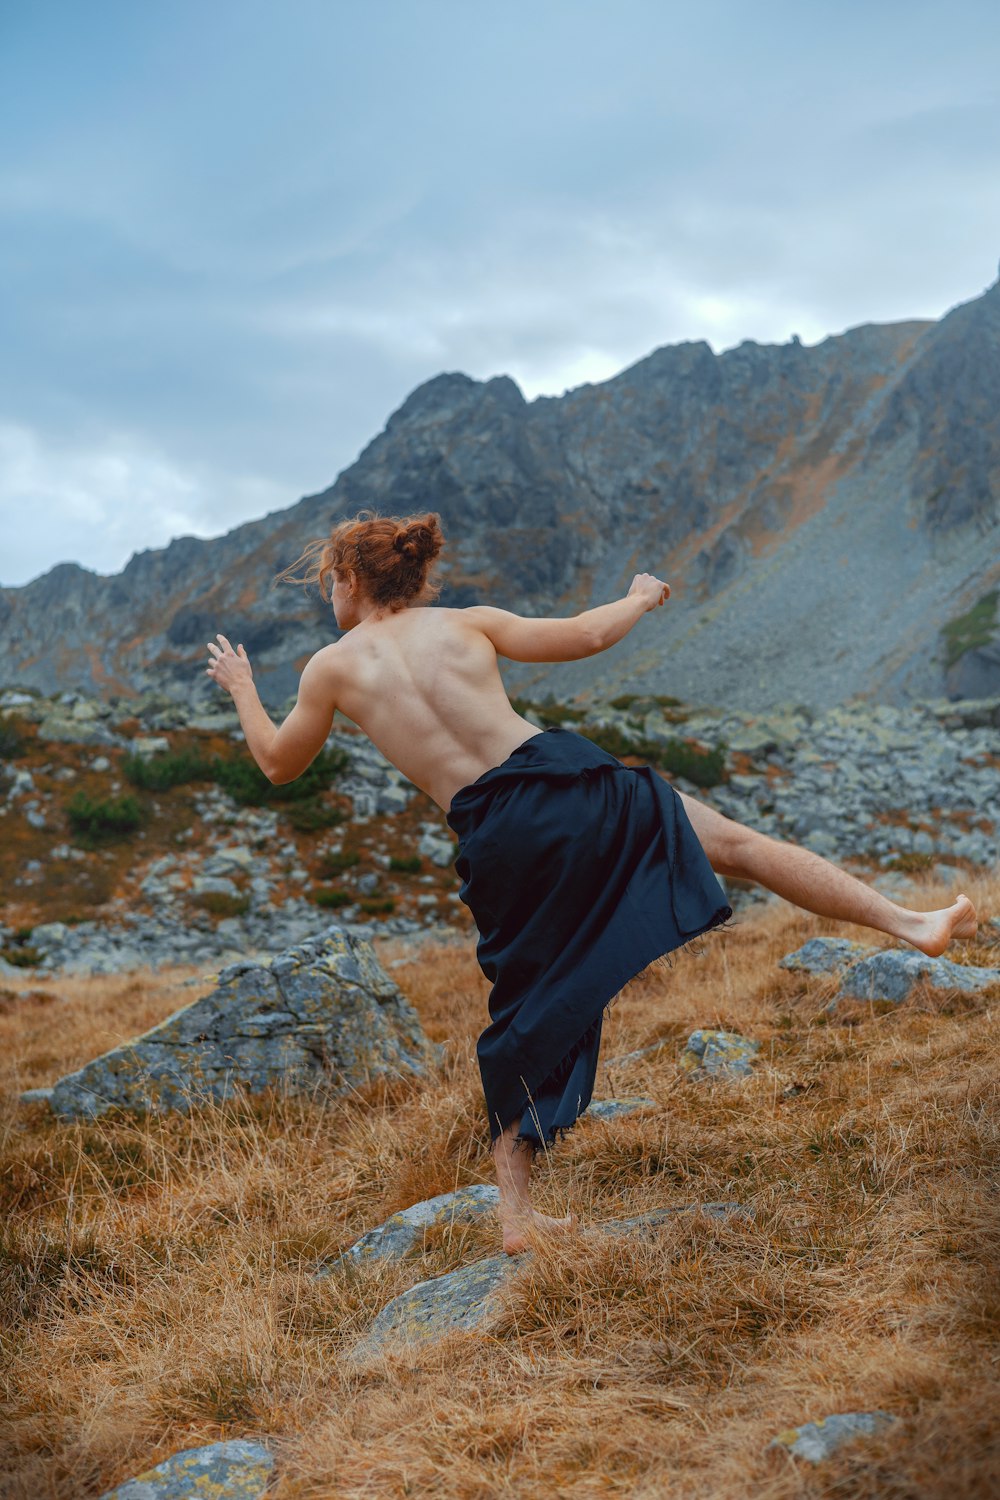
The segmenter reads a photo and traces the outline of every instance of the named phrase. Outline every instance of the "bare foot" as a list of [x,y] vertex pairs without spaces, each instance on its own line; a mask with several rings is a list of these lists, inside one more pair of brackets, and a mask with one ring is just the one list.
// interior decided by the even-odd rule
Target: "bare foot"
[[547,1234],[553,1232],[562,1233],[575,1230],[578,1226],[577,1216],[572,1213],[562,1218],[555,1218],[533,1209],[528,1217],[519,1216],[503,1220],[503,1249],[509,1255],[519,1254],[529,1248],[529,1238],[537,1233]]
[[970,899],[963,893],[949,908],[923,913],[911,913],[914,919],[912,932],[905,934],[905,940],[929,956],[934,957],[941,955],[953,940],[974,937],[977,930],[977,918],[975,909]]

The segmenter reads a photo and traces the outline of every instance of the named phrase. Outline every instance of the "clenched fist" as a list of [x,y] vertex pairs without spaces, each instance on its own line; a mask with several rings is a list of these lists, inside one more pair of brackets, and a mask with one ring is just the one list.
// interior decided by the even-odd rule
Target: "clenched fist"
[[635,576],[629,589],[627,597],[638,595],[643,597],[646,601],[646,609],[651,610],[664,603],[670,595],[670,585],[648,573],[643,573]]

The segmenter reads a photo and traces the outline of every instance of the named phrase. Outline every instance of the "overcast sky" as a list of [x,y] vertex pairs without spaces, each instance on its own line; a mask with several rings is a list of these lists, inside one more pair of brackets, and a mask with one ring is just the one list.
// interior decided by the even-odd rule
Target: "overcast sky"
[[415,386],[442,371],[512,375],[529,398],[606,378],[665,343],[704,338],[719,352],[745,339],[812,342],[863,322],[938,317],[995,280],[1000,246],[1000,12],[994,2],[699,0],[695,5],[663,0],[357,0],[0,0],[0,584],[21,585],[62,560],[113,573],[135,552],[185,534],[211,536],[324,488],[353,460]]

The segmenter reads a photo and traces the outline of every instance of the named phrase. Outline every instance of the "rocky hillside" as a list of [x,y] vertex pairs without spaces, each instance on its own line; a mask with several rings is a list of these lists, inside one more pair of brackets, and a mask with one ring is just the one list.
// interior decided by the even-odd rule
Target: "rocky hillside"
[[623,593],[636,570],[656,571],[672,582],[673,598],[607,654],[574,665],[507,667],[508,686],[537,696],[642,691],[759,712],[787,700],[822,709],[860,695],[895,704],[931,696],[984,696],[1000,690],[997,586],[1000,582],[1000,287],[998,282],[939,321],[860,326],[813,346],[744,344],[717,357],[704,341],[662,347],[606,382],[529,402],[506,375],[480,382],[459,373],[440,374],[415,390],[332,488],[209,541],[186,537],[134,556],[120,574],[104,577],[64,563],[22,588],[0,589],[0,640],[5,685],[126,696],[151,688],[196,705],[219,691],[202,674],[204,642],[219,630],[246,645],[267,703],[287,698],[308,655],[335,635],[330,607],[292,587],[271,588],[274,574],[338,519],[368,504],[389,512],[437,509],[449,539],[442,606],[483,600],[531,614],[566,614]]
[[[460,900],[453,836],[437,804],[406,781],[352,725],[336,723],[317,775],[275,788],[255,771],[232,708],[201,716],[160,696],[114,706],[68,694],[46,700],[36,693],[0,693],[0,979],[13,973],[98,972],[235,959],[310,939],[334,920],[351,931],[467,944],[475,939],[469,913]],[[859,703],[816,715],[793,704],[765,716],[698,710],[667,699],[625,695],[597,705],[519,705],[534,723],[561,723],[593,739],[628,764],[653,764],[676,788],[765,833],[801,843],[874,881],[895,898],[923,906],[925,876],[962,891],[982,870],[999,866],[1000,698],[952,703],[944,699],[900,707]],[[729,881],[729,899],[737,911],[770,898],[758,886]]]

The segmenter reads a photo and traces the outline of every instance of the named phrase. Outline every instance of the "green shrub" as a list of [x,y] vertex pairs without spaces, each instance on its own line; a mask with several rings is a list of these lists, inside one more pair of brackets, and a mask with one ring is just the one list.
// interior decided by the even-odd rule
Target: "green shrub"
[[628,756],[640,756],[647,759],[651,759],[658,747],[650,745],[646,742],[632,739],[616,726],[588,727],[582,728],[581,733],[599,747],[617,758]]
[[9,945],[0,950],[0,956],[14,967],[31,967],[36,965],[41,961],[42,955],[40,950],[27,944]]
[[324,853],[321,862],[321,867],[326,874],[337,874],[358,864],[360,860],[360,854],[354,850],[335,851],[329,850]]
[[369,915],[380,914],[389,914],[395,910],[395,902],[392,897],[385,898],[364,900],[360,903],[362,911]]
[[535,712],[545,725],[559,725],[566,722],[575,723],[584,718],[584,710],[554,703],[540,706]]
[[147,791],[162,791],[177,785],[208,779],[212,776],[212,762],[197,749],[188,747],[175,752],[166,752],[149,757],[133,754],[126,755],[122,762],[122,770],[125,776],[133,785]]
[[227,917],[241,915],[249,909],[250,901],[249,897],[244,895],[233,895],[228,892],[206,892],[198,893],[193,899],[194,904],[216,916]]
[[394,855],[390,857],[389,866],[390,870],[412,874],[417,873],[422,869],[423,861],[419,855],[402,857]]
[[212,763],[212,773],[217,783],[237,802],[243,805],[261,805],[268,802],[301,801],[314,798],[328,787],[347,765],[346,753],[337,748],[323,749],[300,776],[289,782],[276,785],[269,780],[249,756],[216,756]]
[[136,830],[144,820],[144,812],[138,800],[129,794],[119,798],[94,798],[80,789],[74,795],[67,807],[68,819],[78,842],[95,844],[126,836]]
[[582,733],[601,748],[620,759],[630,756],[640,758],[675,775],[683,776],[697,786],[707,788],[718,784],[725,779],[726,746],[707,749],[674,738],[663,744],[642,739],[632,739],[613,725],[600,728],[585,728]]
[[894,856],[888,863],[886,869],[909,874],[918,873],[930,869],[935,863],[935,856],[931,854],[913,852],[911,851]]
[[314,891],[312,898],[316,905],[326,908],[339,908],[350,904],[352,900],[351,895],[343,889],[335,888],[325,888]]
[[311,797],[297,802],[292,802],[286,807],[282,808],[282,815],[298,832],[316,832],[341,824],[344,820],[344,813],[339,809],[322,802],[317,798]]
[[672,774],[682,776],[698,787],[707,788],[717,785],[725,779],[725,750],[723,746],[707,749],[679,740],[670,740],[667,744],[656,747],[657,763]]
[[27,739],[23,730],[24,721],[15,715],[0,717],[0,759],[14,759],[23,753],[27,747]]
[[941,632],[945,642],[945,666],[950,667],[969,650],[990,644],[997,622],[997,613],[1000,591],[995,589],[983,595],[969,611],[944,626]]

